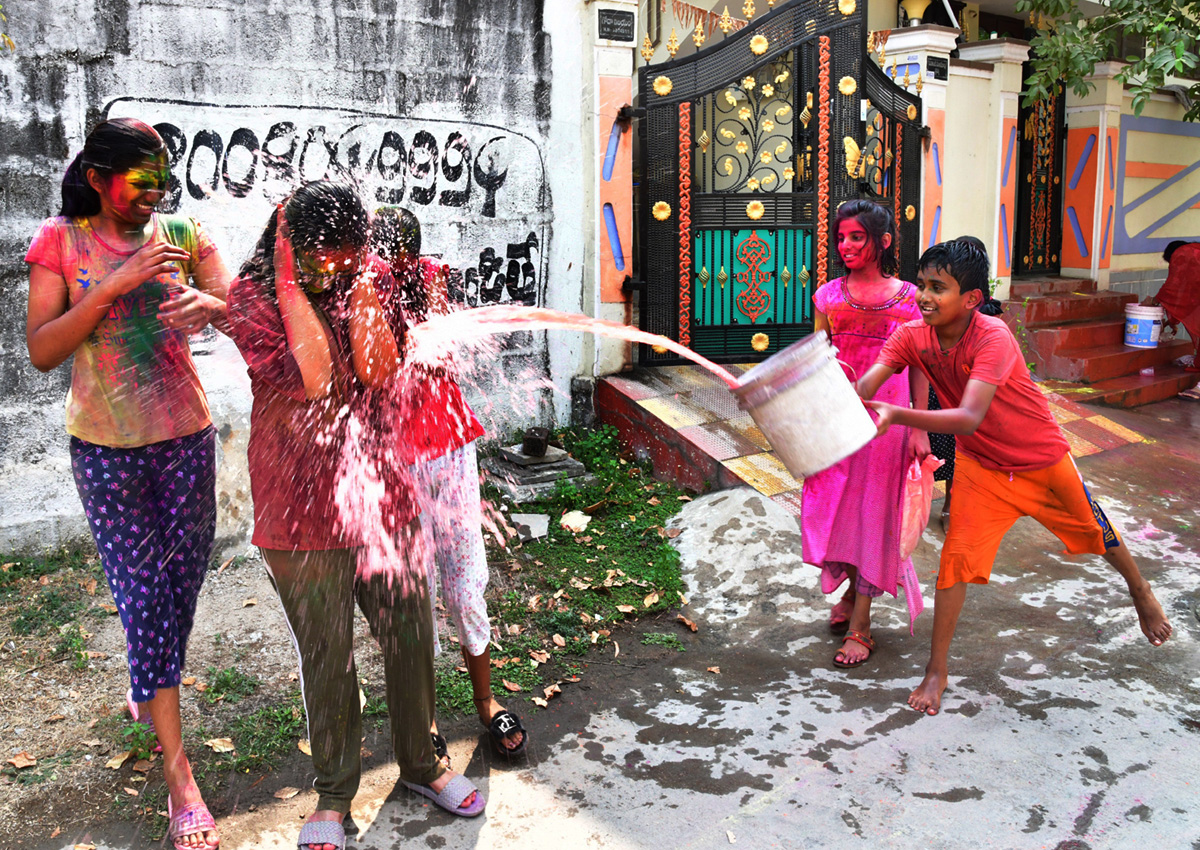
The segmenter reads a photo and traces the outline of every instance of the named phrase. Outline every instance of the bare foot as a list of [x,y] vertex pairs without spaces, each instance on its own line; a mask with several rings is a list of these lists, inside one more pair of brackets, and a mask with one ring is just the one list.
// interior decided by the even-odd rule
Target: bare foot
[[[306,822],[331,822],[342,823],[345,817],[343,813],[331,810],[318,810],[309,817]],[[336,845],[326,843],[324,844],[308,844],[309,850],[337,850]]]
[[1130,588],[1130,594],[1139,618],[1141,629],[1153,646],[1159,646],[1171,636],[1173,630],[1161,606],[1154,595],[1148,582],[1143,581],[1140,587],[1136,589]]
[[948,678],[947,674],[931,672],[927,667],[926,676],[908,698],[908,703],[914,710],[930,715],[935,715],[939,713],[942,694],[947,686]]
[[[490,728],[491,721],[496,715],[505,710],[503,706],[497,702],[493,696],[475,700],[478,715],[485,726]],[[515,731],[503,738],[504,746],[509,750],[517,749],[523,741],[523,732]]]
[[[455,775],[458,775],[454,771],[446,770],[439,778],[429,783],[429,786],[435,793],[440,794]],[[474,802],[476,797],[476,793],[472,791],[460,804],[458,808],[469,808]]]

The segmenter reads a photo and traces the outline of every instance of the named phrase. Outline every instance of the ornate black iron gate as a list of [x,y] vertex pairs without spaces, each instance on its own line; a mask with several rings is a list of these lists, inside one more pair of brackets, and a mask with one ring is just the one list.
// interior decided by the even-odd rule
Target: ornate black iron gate
[[1013,274],[1057,274],[1061,267],[1063,193],[1062,174],[1065,151],[1065,134],[1064,119],[1065,95],[1060,85],[1050,98],[1020,108],[1018,117],[1019,147],[1019,179],[1017,194],[1015,231],[1016,247],[1013,253]]
[[[861,0],[792,0],[714,45],[689,57],[640,69],[640,182],[637,203],[642,328],[669,337],[715,360],[736,363],[761,359],[812,331],[812,291],[837,274],[836,234],[830,230],[838,205],[854,197],[869,197],[893,207],[900,227],[901,274],[912,280],[919,248],[921,171],[920,98],[899,87],[867,57]],[[642,346],[639,361],[647,366],[681,362],[675,355]]]

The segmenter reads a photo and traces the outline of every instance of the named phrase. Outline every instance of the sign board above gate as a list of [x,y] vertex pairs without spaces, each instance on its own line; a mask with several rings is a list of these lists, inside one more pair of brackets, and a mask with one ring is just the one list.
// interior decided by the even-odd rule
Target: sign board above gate
[[635,16],[634,11],[628,11],[600,8],[598,12],[598,38],[602,40],[633,44],[636,43]]

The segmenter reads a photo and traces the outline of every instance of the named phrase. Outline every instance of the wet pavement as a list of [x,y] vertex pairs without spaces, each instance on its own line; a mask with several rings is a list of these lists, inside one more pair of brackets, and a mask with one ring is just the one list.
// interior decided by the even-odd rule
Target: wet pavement
[[[970,590],[951,653],[951,680],[938,717],[923,717],[904,705],[926,662],[940,531],[935,520],[914,556],[928,606],[910,636],[903,601],[886,598],[875,605],[876,654],[861,668],[843,672],[830,663],[838,643],[827,632],[828,602],[818,590],[816,569],[801,564],[798,522],[780,505],[746,487],[697,497],[675,519],[697,633],[687,633],[669,617],[642,623],[638,630],[677,632],[686,650],[642,645],[631,631],[616,634],[621,650],[590,658],[585,675],[542,711],[524,718],[532,733],[529,758],[509,766],[498,764],[471,721],[448,726],[453,759],[490,799],[485,816],[472,821],[454,818],[397,786],[395,769],[380,768],[366,776],[353,812],[362,832],[348,846],[358,848],[724,848],[1007,848],[1200,850],[1197,765],[1200,761],[1200,590],[1200,403],[1175,400],[1107,415],[1148,439],[1078,461],[1093,494],[1122,533],[1175,626],[1174,640],[1153,649],[1142,635],[1120,578],[1098,556],[1065,557],[1057,540],[1029,519],[1019,522],[1001,548],[991,585]],[[312,792],[221,821],[226,849],[292,847]],[[135,846],[115,835],[97,848]]]

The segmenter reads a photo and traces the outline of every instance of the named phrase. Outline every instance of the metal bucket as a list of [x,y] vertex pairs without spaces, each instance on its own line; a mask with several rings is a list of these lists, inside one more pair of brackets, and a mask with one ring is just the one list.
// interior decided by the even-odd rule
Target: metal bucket
[[853,386],[836,359],[837,351],[823,330],[789,346],[741,376],[734,392],[740,408],[748,411],[783,463],[794,476],[802,478],[828,468],[862,448],[876,436],[876,427]]

